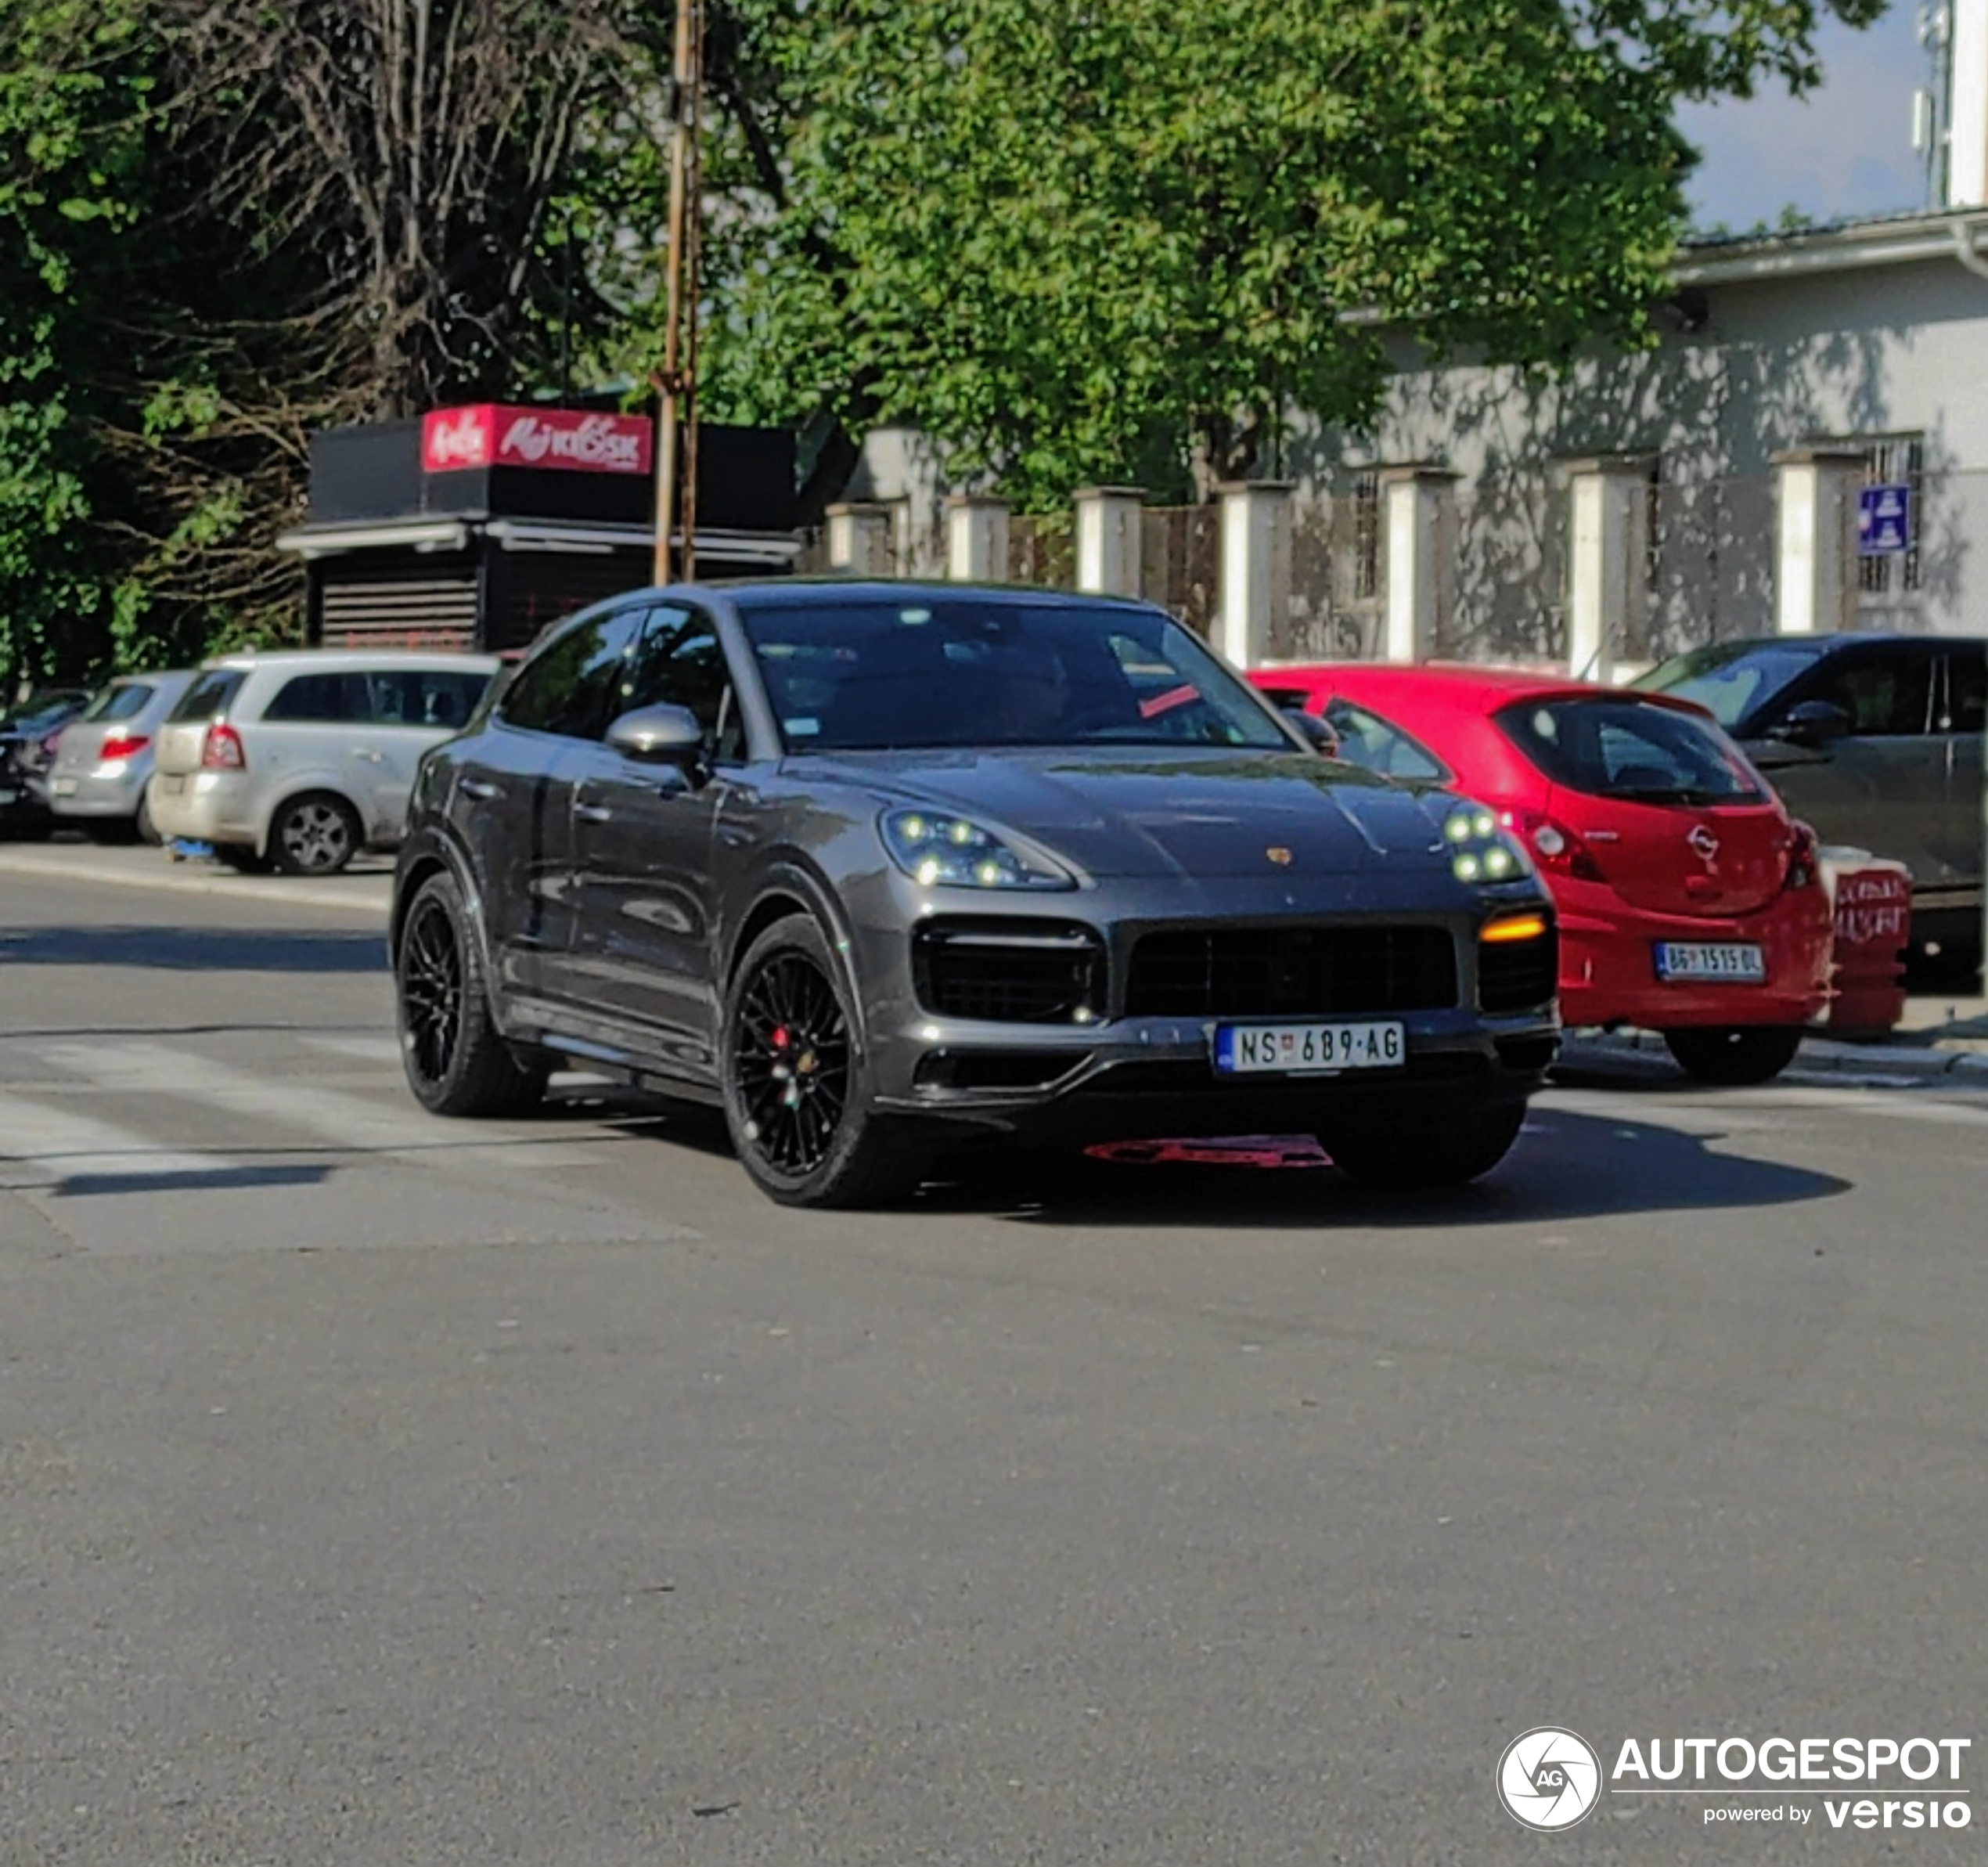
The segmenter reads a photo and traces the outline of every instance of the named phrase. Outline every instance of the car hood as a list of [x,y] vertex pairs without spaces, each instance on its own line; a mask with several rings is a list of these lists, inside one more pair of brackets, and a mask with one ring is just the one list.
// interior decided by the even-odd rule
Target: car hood
[[1439,832],[1449,797],[1406,790],[1367,772],[1302,752],[1188,751],[1133,750],[816,755],[794,762],[794,770],[859,785],[873,792],[883,808],[897,805],[956,812],[992,828],[1017,831],[1097,878],[1188,875],[1203,879],[1262,876],[1270,863],[1302,873],[1355,873],[1418,861],[1447,869]]

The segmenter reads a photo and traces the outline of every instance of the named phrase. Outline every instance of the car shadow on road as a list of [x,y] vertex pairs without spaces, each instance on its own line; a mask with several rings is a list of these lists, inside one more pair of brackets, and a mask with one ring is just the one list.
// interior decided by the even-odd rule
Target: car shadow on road
[[0,966],[29,965],[124,968],[148,970],[345,975],[384,971],[387,966],[387,942],[382,930],[229,930],[205,928],[117,924],[92,924],[0,931]]
[[1286,1228],[1305,1225],[1460,1228],[1651,1213],[1723,1210],[1788,1205],[1836,1196],[1853,1188],[1848,1180],[1720,1149],[1725,1136],[1691,1134],[1644,1121],[1559,1110],[1535,1110],[1518,1145],[1500,1168],[1471,1187],[1424,1193],[1384,1193],[1360,1187],[1322,1164],[1277,1168],[1179,1162],[1136,1163],[1061,1155],[984,1156],[955,1178],[927,1187],[917,1203],[930,1211],[979,1212],[1035,1224],[1149,1228]]

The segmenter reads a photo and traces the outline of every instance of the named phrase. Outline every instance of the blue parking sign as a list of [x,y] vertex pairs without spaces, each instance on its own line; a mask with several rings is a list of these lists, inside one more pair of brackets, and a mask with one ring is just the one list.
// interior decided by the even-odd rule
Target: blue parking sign
[[1911,489],[1907,485],[1867,485],[1859,491],[1858,553],[1860,556],[1897,554],[1909,550],[1911,542]]

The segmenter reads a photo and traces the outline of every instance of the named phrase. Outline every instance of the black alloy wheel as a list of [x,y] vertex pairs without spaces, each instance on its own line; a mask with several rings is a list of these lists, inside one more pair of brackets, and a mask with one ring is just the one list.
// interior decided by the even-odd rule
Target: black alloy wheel
[[784,1175],[806,1175],[827,1159],[847,1111],[850,1090],[850,1033],[832,986],[809,956],[790,948],[772,956],[755,971],[746,986],[733,1038],[734,1071],[745,1111],[747,1136],[771,1166]]
[[286,874],[326,875],[340,872],[348,866],[361,846],[362,830],[355,812],[344,800],[324,792],[297,798],[284,806],[272,826],[268,848],[274,865]]
[[398,1021],[406,1077],[416,1098],[432,1112],[448,1116],[491,1116],[518,1113],[541,1099],[547,1076],[542,1066],[520,1061],[499,1032],[492,1017],[480,951],[471,933],[461,892],[452,878],[445,874],[432,877],[419,891],[404,922],[394,957]]
[[1663,1033],[1664,1040],[1676,1061],[1691,1076],[1720,1086],[1738,1087],[1760,1084],[1777,1076],[1796,1058],[1803,1033],[1799,1026],[1684,1027]]
[[923,1154],[906,1146],[902,1130],[871,1112],[867,1073],[846,986],[820,931],[811,919],[798,916],[776,923],[755,939],[736,969],[727,1002],[722,1052],[725,1112],[734,1146],[755,1184],[781,1204],[841,1208],[888,1202],[916,1185]]

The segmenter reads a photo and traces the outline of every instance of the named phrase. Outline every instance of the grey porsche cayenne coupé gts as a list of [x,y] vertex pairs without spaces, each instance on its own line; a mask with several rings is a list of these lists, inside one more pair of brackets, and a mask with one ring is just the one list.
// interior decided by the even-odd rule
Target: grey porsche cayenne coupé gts
[[445,1116],[513,1113],[538,1097],[553,1067],[589,1069],[721,1106],[747,1171],[776,1200],[815,1206],[877,1202],[914,1186],[935,1151],[974,1139],[1075,1142],[1187,1134],[1310,1132],[1354,1178],[1389,1187],[1457,1184],[1487,1172],[1507,1153],[1558,1043],[1552,910],[1519,848],[1482,808],[1442,791],[1414,791],[1328,759],[1164,611],[1132,600],[965,586],[784,581],[630,593],[551,629],[459,736],[425,757],[398,867],[391,936],[405,1072],[418,1099]]

